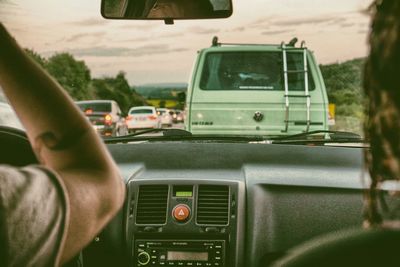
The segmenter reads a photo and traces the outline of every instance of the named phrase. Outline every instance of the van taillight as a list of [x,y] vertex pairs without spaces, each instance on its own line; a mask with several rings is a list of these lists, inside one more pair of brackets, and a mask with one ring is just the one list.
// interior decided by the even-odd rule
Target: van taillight
[[133,118],[133,116],[130,115],[125,118],[127,121],[134,119]]
[[107,125],[111,125],[112,123],[112,116],[110,114],[106,114],[108,115],[105,115],[104,120],[105,124]]
[[149,115],[148,118],[148,119],[152,120],[156,120],[157,118],[157,117],[153,115]]

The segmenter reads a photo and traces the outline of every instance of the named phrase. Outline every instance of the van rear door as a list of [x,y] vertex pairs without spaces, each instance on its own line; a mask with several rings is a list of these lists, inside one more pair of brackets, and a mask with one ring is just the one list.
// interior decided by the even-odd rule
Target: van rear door
[[[303,53],[299,50],[287,52],[287,69],[292,70],[299,70],[288,74],[288,85],[290,97],[289,122],[288,132],[285,132],[285,98],[282,51],[276,50],[247,50],[237,51],[237,49],[211,48],[209,52],[204,52],[200,57],[195,75],[194,83],[189,88],[187,129],[194,134],[253,135],[278,135],[299,133],[306,130],[307,110],[306,106],[304,72],[299,71],[304,69]],[[311,54],[307,52],[309,94],[311,101],[311,125],[309,130],[326,130],[327,124],[327,102],[326,91],[317,65]]]

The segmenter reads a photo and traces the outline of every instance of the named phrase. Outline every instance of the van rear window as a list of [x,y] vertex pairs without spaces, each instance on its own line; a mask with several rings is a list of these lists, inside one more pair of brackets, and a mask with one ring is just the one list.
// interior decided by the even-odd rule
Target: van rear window
[[[200,82],[200,88],[204,90],[284,90],[283,60],[281,52],[211,52],[206,55]],[[304,73],[288,73],[288,85],[289,91],[305,91]],[[293,70],[300,71],[304,69],[303,58],[303,54],[298,52],[287,52],[287,60],[288,70]],[[313,90],[315,86],[309,70],[308,76],[309,84],[309,90]]]

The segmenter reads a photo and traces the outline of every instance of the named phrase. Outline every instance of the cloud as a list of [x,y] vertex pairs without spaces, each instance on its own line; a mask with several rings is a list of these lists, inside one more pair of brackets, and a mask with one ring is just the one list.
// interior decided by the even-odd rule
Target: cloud
[[342,28],[347,28],[352,27],[356,25],[354,22],[342,22],[344,23],[340,23],[339,26]]
[[345,13],[321,15],[310,17],[297,17],[293,18],[285,19],[274,17],[261,18],[254,21],[250,23],[246,28],[250,27],[266,29],[273,27],[290,27],[290,26],[294,27],[312,25],[329,25],[344,24],[348,19],[352,18],[359,19],[359,12],[348,12]]
[[[144,23],[135,21],[133,22],[128,23],[130,24],[124,23],[120,24],[119,27],[121,29],[125,30],[129,30],[133,29],[139,31],[144,31],[148,32],[148,30],[156,28],[161,26],[164,24],[162,24],[158,21],[146,21],[146,23]],[[119,22],[126,22],[124,21],[116,21]]]
[[371,32],[367,29],[360,29],[362,30],[358,30],[357,33],[360,34],[365,35],[370,33]]
[[99,17],[92,17],[94,18],[89,18],[76,21],[70,22],[68,24],[81,27],[83,26],[88,27],[103,26],[109,23],[107,20]]
[[212,34],[220,32],[220,29],[211,28],[207,28],[195,26],[196,27],[191,27],[187,30],[191,33],[198,34]]
[[242,32],[246,30],[246,27],[242,26],[241,27],[237,27],[230,30],[230,32]]
[[116,41],[118,42],[124,42],[124,43],[126,42],[134,44],[135,43],[142,42],[146,42],[152,40],[154,40],[154,38],[150,37],[139,37],[137,38],[124,39]]
[[264,31],[260,34],[265,35],[276,35],[284,33],[287,33],[292,31],[292,29],[289,29],[285,30],[270,30]]
[[29,11],[24,7],[14,2],[7,0],[0,0],[0,21],[4,22],[8,20],[15,21],[15,18],[25,18],[30,16],[31,15]]
[[324,16],[322,17],[318,17],[302,18],[290,19],[286,20],[276,21],[273,24],[276,26],[290,26],[307,25],[311,24],[313,25],[318,24],[333,23],[338,21],[342,21],[343,20],[337,17],[332,17]]
[[158,42],[161,40],[178,37],[183,35],[183,33],[162,33],[164,34],[159,34],[148,36],[132,38],[118,40],[115,42],[124,43],[131,43],[131,44],[147,42],[149,41],[153,43],[156,41]]
[[[148,55],[163,54],[173,53],[187,51],[187,48],[172,48],[167,45],[160,44],[156,45],[143,46],[135,48],[119,47],[99,47],[81,48],[65,50],[64,52],[70,53],[78,57],[127,57],[132,56],[139,57]],[[54,54],[54,52],[46,52],[46,54]]]
[[14,34],[17,33],[21,34],[25,34],[30,32],[28,28],[17,25],[16,26],[12,25],[13,26],[8,27],[8,30]]
[[176,32],[178,33],[172,33],[158,34],[156,38],[152,38],[152,39],[156,39],[159,40],[160,38],[164,39],[169,38],[176,37],[184,35],[184,33],[180,33]]
[[100,32],[79,33],[71,36],[65,39],[64,42],[75,42],[83,39],[92,38],[98,38],[102,37],[107,33],[103,31],[98,31]]
[[0,4],[5,4],[15,6],[16,6],[18,5],[11,0],[0,0]]

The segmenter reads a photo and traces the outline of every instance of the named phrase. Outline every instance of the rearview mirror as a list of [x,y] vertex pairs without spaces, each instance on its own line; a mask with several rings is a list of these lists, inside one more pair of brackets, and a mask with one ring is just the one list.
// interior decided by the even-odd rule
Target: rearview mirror
[[102,0],[101,9],[102,16],[109,19],[148,19],[165,20],[166,22],[172,22],[176,19],[199,19],[222,18],[229,17],[232,13],[232,5],[231,0]]

